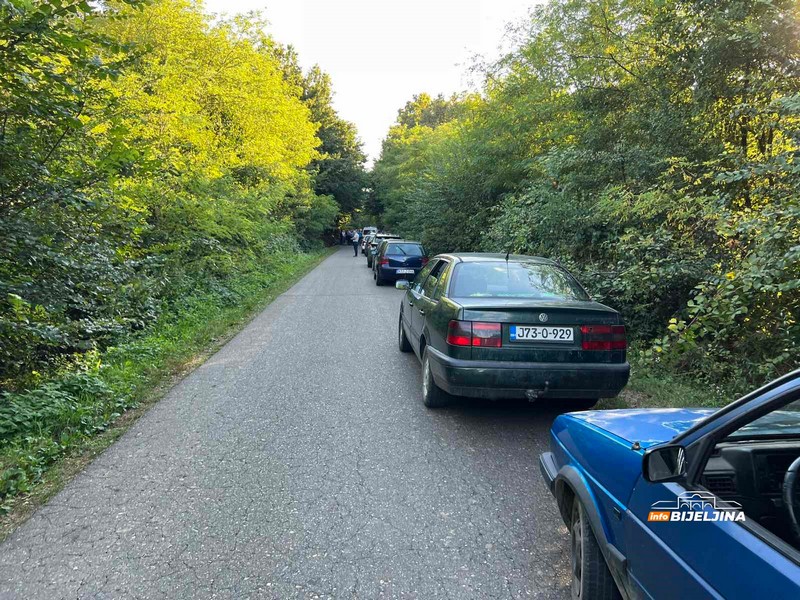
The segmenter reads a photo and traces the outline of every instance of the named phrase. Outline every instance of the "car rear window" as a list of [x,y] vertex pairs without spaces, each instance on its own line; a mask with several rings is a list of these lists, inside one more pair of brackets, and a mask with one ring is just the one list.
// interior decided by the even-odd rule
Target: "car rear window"
[[409,243],[390,243],[387,248],[385,254],[397,254],[409,256],[424,256],[424,251],[421,244]]
[[454,297],[485,297],[530,298],[550,300],[572,300],[587,301],[589,297],[575,279],[564,270],[551,265],[531,262],[495,261],[489,262],[459,263],[454,272],[450,295]]

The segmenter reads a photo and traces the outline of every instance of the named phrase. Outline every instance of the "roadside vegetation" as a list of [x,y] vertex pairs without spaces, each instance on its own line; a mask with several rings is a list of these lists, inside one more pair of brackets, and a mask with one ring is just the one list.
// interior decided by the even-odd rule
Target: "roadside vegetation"
[[0,431],[0,514],[11,508],[17,495],[29,492],[53,463],[78,449],[148,395],[159,382],[213,342],[318,260],[327,235],[363,202],[364,158],[353,125],[340,119],[332,108],[330,79],[317,68],[303,74],[292,49],[275,44],[256,15],[212,21],[190,0],[116,0],[100,3],[69,0],[0,0]]
[[530,21],[514,30],[515,49],[495,63],[482,66],[483,92],[447,98],[418,94],[401,109],[374,168],[369,210],[389,229],[422,241],[430,251],[509,251],[557,258],[579,277],[597,299],[622,311],[632,340],[633,390],[647,393],[663,404],[719,404],[800,365],[800,11],[795,0],[700,2],[692,0],[592,2],[553,0],[532,11]]

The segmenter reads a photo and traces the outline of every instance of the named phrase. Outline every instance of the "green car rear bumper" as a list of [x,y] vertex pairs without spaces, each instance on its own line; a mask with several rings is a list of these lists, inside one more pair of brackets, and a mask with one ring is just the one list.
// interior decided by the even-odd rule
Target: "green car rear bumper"
[[462,360],[452,358],[433,348],[427,348],[431,356],[431,368],[436,385],[452,395],[494,399],[507,398],[605,398],[617,396],[628,382],[631,366],[627,363],[534,363]]

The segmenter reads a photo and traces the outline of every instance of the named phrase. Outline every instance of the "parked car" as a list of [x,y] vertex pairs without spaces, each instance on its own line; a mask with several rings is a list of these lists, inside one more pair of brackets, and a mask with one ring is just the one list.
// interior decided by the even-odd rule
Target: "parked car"
[[369,268],[373,268],[374,258],[377,253],[379,244],[384,240],[397,239],[401,239],[401,236],[387,233],[377,233],[374,238],[370,242],[370,246],[366,253],[367,259],[367,265]]
[[374,239],[375,235],[374,233],[364,234],[361,244],[361,254],[367,254],[367,250],[370,246],[370,242]]
[[367,246],[366,241],[367,236],[376,234],[378,232],[378,228],[373,226],[367,226],[363,228],[361,233],[362,235],[360,243],[360,250],[362,255],[366,254],[366,250]]
[[388,282],[395,282],[399,279],[413,279],[429,261],[427,255],[422,244],[416,241],[397,239],[388,239],[381,243],[373,261],[373,275],[376,285],[380,286]]
[[556,501],[571,538],[572,598],[609,598],[621,595],[627,598],[800,598],[800,369],[774,381],[716,412],[708,409],[648,409],[595,411],[560,415],[551,428],[551,451],[540,456],[541,472]]
[[630,369],[626,356],[626,331],[618,312],[591,299],[582,286],[562,267],[548,259],[500,254],[445,254],[434,257],[412,282],[399,281],[397,287],[406,290],[400,309],[398,330],[400,351],[414,351],[422,363],[423,376],[422,397],[427,407],[443,407],[453,395],[487,398],[553,398],[570,401],[569,406],[586,408],[593,406],[599,398],[617,396],[627,383]]

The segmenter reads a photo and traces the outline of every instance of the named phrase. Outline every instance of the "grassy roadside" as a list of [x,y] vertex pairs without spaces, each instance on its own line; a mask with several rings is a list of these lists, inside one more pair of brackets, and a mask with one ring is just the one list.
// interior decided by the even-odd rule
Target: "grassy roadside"
[[254,269],[230,282],[226,298],[212,291],[189,298],[179,312],[167,315],[144,334],[81,363],[77,372],[69,372],[28,392],[14,395],[2,408],[0,422],[0,541],[58,491],[87,464],[116,440],[178,381],[222,346],[268,304],[332,253],[336,248],[308,254],[289,254],[275,258],[262,270]]
[[721,407],[740,397],[736,392],[704,385],[663,369],[657,371],[632,359],[631,377],[627,387],[618,398],[604,399],[597,405],[597,409],[634,408],[693,407]]

